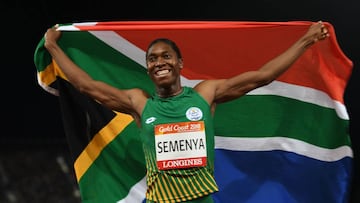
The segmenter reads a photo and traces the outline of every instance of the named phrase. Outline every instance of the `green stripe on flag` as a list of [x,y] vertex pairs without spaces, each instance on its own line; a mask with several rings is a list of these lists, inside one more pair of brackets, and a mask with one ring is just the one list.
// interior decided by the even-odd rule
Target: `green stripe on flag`
[[[141,141],[139,136],[139,129],[133,121],[110,143],[104,148],[98,157],[88,169],[79,181],[79,185],[81,188],[82,197],[84,197],[83,202],[115,202],[123,198],[128,194],[128,190],[145,176],[146,172],[145,164]],[[120,180],[116,178],[122,178]]]
[[66,53],[73,58],[80,67],[84,67],[84,70],[96,80],[106,81],[109,84],[113,86],[125,89],[139,87],[150,93],[154,91],[154,85],[148,76],[144,67],[130,59],[121,53],[106,44],[88,32],[64,32],[62,37],[59,43]]
[[218,105],[215,116],[216,130],[217,135],[232,137],[252,137],[256,138],[263,137],[286,137],[301,140],[317,146],[331,149],[346,145],[350,146],[350,142],[348,134],[348,120],[343,120],[338,117],[334,109],[326,108],[316,105],[296,100],[278,96],[266,95],[256,96],[258,95],[248,95],[239,99],[226,103]]

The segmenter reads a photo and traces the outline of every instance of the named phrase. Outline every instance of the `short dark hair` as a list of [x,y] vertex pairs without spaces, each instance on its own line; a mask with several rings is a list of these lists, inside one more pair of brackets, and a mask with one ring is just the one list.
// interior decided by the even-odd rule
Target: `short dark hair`
[[148,45],[148,47],[146,53],[146,57],[147,57],[149,49],[155,44],[159,42],[163,42],[167,44],[174,50],[176,54],[179,59],[182,59],[182,55],[179,48],[175,42],[167,38],[158,38],[154,40]]

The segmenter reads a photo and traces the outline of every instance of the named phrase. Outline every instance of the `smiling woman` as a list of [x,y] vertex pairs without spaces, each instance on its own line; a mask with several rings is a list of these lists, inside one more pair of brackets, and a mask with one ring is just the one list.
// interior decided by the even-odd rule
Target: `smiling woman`
[[[337,170],[339,164],[351,170],[345,163],[351,158],[351,149],[346,141],[347,131],[342,128],[336,130],[342,135],[333,136],[333,130],[328,130],[328,126],[316,134],[317,139],[307,139],[306,135],[312,134],[319,126],[302,127],[307,121],[303,119],[292,119],[292,128],[282,127],[284,115],[299,116],[307,112],[305,117],[312,121],[315,112],[322,112],[323,117],[334,117],[336,122],[343,123],[337,116],[347,120],[347,113],[342,111],[335,113],[338,106],[328,106],[334,114],[320,109],[326,108],[327,100],[338,100],[343,105],[342,95],[315,82],[331,76],[318,74],[318,68],[325,70],[337,68],[345,80],[350,76],[351,62],[343,54],[340,61],[334,60],[341,52],[334,42],[326,39],[331,35],[335,36],[331,24],[320,22],[279,22],[275,23],[225,22],[111,22],[81,23],[70,26],[57,26],[47,29],[45,39],[39,47],[35,59],[39,73],[39,80],[49,88],[57,81],[70,89],[59,89],[59,95],[72,95],[71,104],[67,105],[72,113],[67,114],[68,126],[74,126],[72,122],[85,124],[86,128],[67,128],[70,140],[86,136],[89,143],[77,144],[69,143],[78,150],[75,166],[79,183],[89,193],[82,193],[84,199],[100,198],[104,202],[131,198],[153,202],[175,201],[180,202],[201,202],[206,196],[207,202],[213,202],[212,198],[224,201],[231,197],[230,202],[251,196],[245,192],[233,194],[233,190],[219,190],[219,186],[228,188],[227,174],[216,174],[221,185],[215,181],[215,154],[229,158],[222,158],[218,170],[243,171],[248,161],[241,161],[242,165],[225,164],[224,160],[232,160],[233,153],[242,152],[236,158],[248,157],[254,154],[263,155],[264,151],[258,141],[269,140],[276,142],[278,136],[284,134],[280,146],[271,144],[264,148],[278,151],[288,157],[288,145],[292,145],[291,150],[304,168],[315,168],[314,175],[319,168],[310,159],[315,159],[328,166],[338,178],[330,179],[326,176],[310,177],[314,184],[326,182],[331,187],[339,184],[336,180],[347,179],[348,174]],[[113,182],[100,186],[119,185],[125,176],[136,180],[129,186],[143,184],[139,179],[145,177],[146,191],[134,192],[125,188],[123,193],[111,192],[94,197],[88,183],[102,179],[97,171],[106,169],[115,176],[121,174],[122,178],[112,178]],[[178,47],[170,38],[174,38],[184,46],[201,51],[187,56],[188,61],[199,62],[188,67],[192,75],[185,75],[189,79],[201,78],[192,86],[181,82],[183,63]],[[302,109],[294,112],[278,115],[277,110],[269,105],[273,102],[260,93],[267,84],[279,102],[274,102],[279,105],[281,100],[286,100],[287,105],[282,105],[282,109]],[[143,156],[146,173],[131,173],[135,168],[123,171],[123,167],[133,167],[117,163],[133,161],[133,156],[124,156],[125,152]],[[305,202],[319,200],[331,201],[339,196],[346,199],[347,187],[341,187],[339,194],[325,197],[314,194],[307,197],[297,195],[298,190],[291,190],[296,194],[290,196]],[[145,36],[153,36],[146,51],[146,67],[139,66],[133,58],[144,54],[141,49],[122,47],[134,47],[145,40]],[[243,51],[239,49],[224,53],[223,50],[231,49],[235,42],[255,58],[242,64]],[[210,52],[204,52],[213,38],[220,39],[222,46],[229,49],[214,49]],[[208,68],[216,63],[206,63],[198,60],[207,57],[220,59],[221,70]],[[269,172],[270,177],[296,170],[292,164],[283,160],[284,167],[276,165],[279,170],[290,169],[276,174]],[[301,86],[309,86],[316,90],[310,100],[297,93],[297,88],[307,92],[315,91]],[[239,104],[234,100],[242,96],[253,101],[254,107]],[[336,157],[339,162],[326,158],[340,146],[346,149]],[[133,141],[129,150],[116,139],[132,139],[138,136],[139,140]],[[221,155],[221,150],[215,152],[215,128],[221,149],[228,151],[228,155]],[[266,33],[275,40],[258,41],[255,33]],[[278,49],[258,50],[257,46],[274,42]],[[70,46],[81,51],[81,57],[73,56],[66,47]],[[251,116],[259,118],[270,125],[264,125],[260,128],[255,127],[257,122]],[[228,58],[233,59],[236,70],[222,61]],[[333,80],[331,85],[343,91],[343,84]],[[133,118],[129,122],[120,122],[126,114]],[[101,163],[95,165],[100,159],[112,166],[103,168]],[[294,73],[312,73],[299,79]],[[258,175],[246,172],[246,177],[258,179]],[[82,159],[84,152],[92,154],[90,159]],[[256,88],[255,97],[245,95]],[[319,145],[327,149],[314,154]],[[269,116],[257,114],[264,111],[272,111]],[[271,158],[267,158],[259,168],[264,168]],[[122,75],[116,78],[119,82],[106,82],[114,79],[113,75]],[[135,147],[141,146],[143,153],[136,153]],[[171,29],[166,38],[157,38]],[[237,187],[243,187],[244,181],[237,181]],[[49,80],[50,74],[63,73]],[[142,33],[137,35],[129,34],[140,29]],[[124,82],[130,78],[140,78],[144,79]],[[286,198],[279,193],[272,198]],[[76,34],[77,40],[71,40],[71,34]],[[319,142],[324,135],[329,141]],[[308,56],[317,56],[314,63]],[[300,104],[289,98],[299,98]],[[215,113],[215,108],[219,103],[220,110]],[[280,158],[271,152],[272,159]],[[310,148],[304,152],[302,144]],[[90,32],[100,27],[101,32]],[[222,104],[232,99],[235,103]],[[344,137],[341,142],[333,137]],[[106,161],[111,156],[116,162]],[[93,50],[103,50],[95,55]],[[248,145],[255,146],[248,152]],[[319,103],[319,107],[307,103]],[[321,92],[330,96],[321,97]],[[280,93],[287,88],[287,94]],[[270,24],[277,29],[269,29]],[[326,59],[333,62],[322,63]],[[284,77],[274,81],[284,73]],[[289,38],[283,38],[285,32]],[[220,75],[232,73],[226,77]],[[191,54],[193,50],[185,49]],[[75,28],[74,32],[66,32]],[[205,34],[201,31],[210,30]],[[187,38],[188,32],[193,33]]]
[[156,90],[158,96],[163,97],[175,96],[182,92],[182,88],[180,82],[180,71],[183,67],[182,56],[180,51],[177,45],[172,41],[168,39],[164,38],[154,39],[149,45],[146,54],[146,58],[147,70],[150,77],[157,85]]
[[[7,75],[19,82],[24,80],[21,92],[30,93],[30,97],[26,96],[13,88],[5,88],[7,95],[17,95],[3,98],[15,98],[18,103],[14,106],[14,99],[9,99],[9,103],[4,99],[5,105],[10,107],[6,113],[5,120],[10,122],[4,125],[8,129],[12,129],[11,133],[7,133],[1,136],[1,144],[7,146],[6,153],[1,153],[2,166],[9,175],[11,184],[6,185],[3,193],[13,188],[13,184],[24,184],[26,179],[34,185],[33,189],[23,191],[25,201],[29,201],[39,195],[39,202],[56,202],[55,197],[58,201],[73,202],[65,197],[72,197],[69,191],[65,192],[56,190],[49,196],[37,194],[40,188],[47,194],[46,189],[72,188],[71,182],[67,188],[63,175],[59,174],[54,162],[56,155],[49,151],[55,146],[54,150],[67,150],[65,134],[63,127],[58,98],[45,92],[37,85],[36,74],[33,62],[34,51],[38,42],[41,38],[45,29],[57,23],[64,23],[111,20],[152,20],[156,19],[193,20],[206,20],[273,21],[306,20],[316,21],[320,19],[331,22],[336,28],[337,40],[345,53],[354,63],[354,68],[345,93],[346,106],[350,116],[350,131],[355,157],[354,178],[350,202],[360,202],[360,175],[355,171],[360,171],[360,162],[355,154],[360,154],[360,138],[356,136],[360,133],[359,125],[360,121],[359,97],[355,97],[358,90],[360,73],[357,67],[360,62],[360,56],[357,51],[359,45],[360,27],[349,23],[349,19],[359,19],[359,1],[351,0],[345,3],[338,1],[311,1],[306,0],[295,2],[284,0],[277,1],[255,0],[253,1],[206,2],[206,5],[200,2],[182,2],[173,10],[164,5],[154,4],[150,1],[144,2],[139,6],[137,1],[129,1],[126,7],[121,7],[121,13],[118,6],[112,6],[118,1],[58,1],[55,6],[46,1],[6,1],[2,10],[5,37],[7,52],[15,58],[9,57],[2,61],[3,66],[13,73]],[[50,180],[64,186],[59,188],[56,186],[42,187]],[[39,169],[53,176],[36,173],[30,180],[29,171],[35,172]],[[9,160],[21,160],[25,158],[35,158],[31,161],[14,162]],[[16,172],[18,168],[26,169],[29,173]],[[16,155],[20,148],[21,147],[22,155]],[[14,193],[17,198],[21,200],[20,194]],[[179,89],[174,95],[181,93],[183,89]],[[31,148],[35,142],[37,151]],[[45,158],[46,153],[52,157]],[[45,163],[39,160],[49,160]],[[7,195],[0,195],[0,197],[7,197]],[[52,196],[54,201],[48,200]],[[47,164],[50,168],[44,168]]]

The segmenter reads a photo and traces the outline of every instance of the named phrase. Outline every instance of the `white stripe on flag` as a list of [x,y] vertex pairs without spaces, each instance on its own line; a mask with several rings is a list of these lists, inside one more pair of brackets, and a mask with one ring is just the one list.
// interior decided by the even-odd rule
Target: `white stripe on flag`
[[335,100],[332,100],[328,95],[321,91],[312,88],[291,84],[278,81],[274,81],[267,85],[249,92],[248,95],[276,95],[285,97],[299,100],[304,102],[311,103],[324,107],[335,109],[336,113],[340,118],[345,120],[349,120],[349,118],[345,105]]
[[295,139],[282,137],[262,138],[245,138],[229,137],[225,137],[215,136],[215,149],[223,149],[235,151],[262,151],[281,150],[291,152],[319,160],[328,162],[337,161],[345,157],[353,157],[352,149],[348,146],[343,146],[333,149],[329,149],[318,147],[302,141]]
[[146,187],[146,177],[145,177],[142,179],[133,186],[131,188],[128,194],[124,199],[117,201],[117,203],[140,203],[145,199]]
[[125,55],[145,68],[146,68],[145,53],[145,51],[144,51],[127,40],[115,32],[111,31],[90,31],[90,33],[100,39],[105,43],[116,50]]

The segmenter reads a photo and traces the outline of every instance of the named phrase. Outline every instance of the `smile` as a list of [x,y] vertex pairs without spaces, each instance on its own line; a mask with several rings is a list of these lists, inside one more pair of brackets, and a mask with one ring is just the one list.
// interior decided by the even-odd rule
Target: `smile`
[[155,72],[155,75],[158,76],[163,76],[168,74],[169,72],[170,74],[170,70],[166,69],[162,70],[160,70]]

